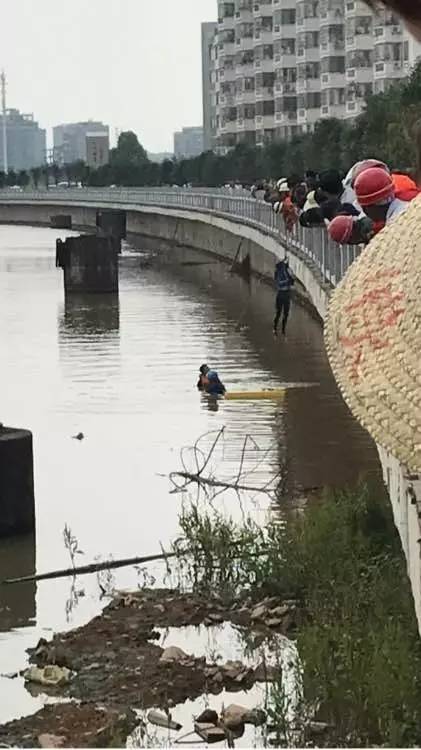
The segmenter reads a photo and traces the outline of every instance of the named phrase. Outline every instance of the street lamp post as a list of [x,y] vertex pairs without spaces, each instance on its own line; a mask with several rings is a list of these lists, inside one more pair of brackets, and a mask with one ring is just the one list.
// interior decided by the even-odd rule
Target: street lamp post
[[7,175],[8,171],[8,165],[7,142],[7,126],[6,103],[6,77],[4,71],[2,71],[0,79],[1,85],[2,118],[2,136],[3,158],[3,170]]

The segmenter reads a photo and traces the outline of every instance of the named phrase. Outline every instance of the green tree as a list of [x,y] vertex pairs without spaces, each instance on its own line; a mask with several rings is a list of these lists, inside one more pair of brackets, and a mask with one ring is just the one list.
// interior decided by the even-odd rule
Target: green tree
[[4,171],[0,171],[0,189],[4,188],[6,186],[7,182],[6,175]]
[[27,187],[30,181],[30,177],[27,171],[25,170],[20,170],[18,174],[18,180],[17,184],[21,187],[23,188]]
[[55,162],[51,165],[51,172],[56,186],[57,186],[60,180],[61,176],[61,169],[59,165]]
[[33,167],[30,171],[32,179],[33,184],[36,190],[38,188],[41,175],[42,172],[40,167]]
[[174,162],[169,159],[165,159],[162,163],[160,169],[160,181],[164,184],[172,184],[173,182]]
[[17,185],[17,174],[15,170],[13,169],[9,169],[9,170],[6,177],[6,182],[8,186],[13,186]]
[[44,183],[47,189],[49,188],[50,172],[50,165],[46,163],[41,169],[41,173],[44,181]]

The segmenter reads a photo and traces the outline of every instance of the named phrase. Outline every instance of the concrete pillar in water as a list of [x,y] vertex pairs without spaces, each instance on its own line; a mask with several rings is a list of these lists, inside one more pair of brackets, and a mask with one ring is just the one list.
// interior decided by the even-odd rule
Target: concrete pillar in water
[[102,209],[97,211],[96,220],[97,232],[98,236],[106,236],[111,237],[114,244],[119,253],[121,251],[121,241],[126,238],[126,229],[127,225],[126,214],[125,210],[109,209]]
[[35,513],[33,463],[33,444],[31,431],[0,426],[0,537],[10,536],[34,531],[35,525]]
[[61,215],[54,215],[50,217],[50,223],[52,228],[61,229],[72,229],[72,216],[67,214],[63,214]]
[[68,238],[64,242],[58,239],[56,243],[56,266],[63,268],[65,293],[81,292],[90,293],[118,293],[118,253],[111,238],[92,235],[82,235]]

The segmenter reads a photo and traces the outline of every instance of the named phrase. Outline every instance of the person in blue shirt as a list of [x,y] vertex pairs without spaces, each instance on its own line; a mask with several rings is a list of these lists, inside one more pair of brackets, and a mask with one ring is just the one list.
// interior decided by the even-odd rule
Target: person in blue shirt
[[226,389],[224,385],[220,380],[217,372],[209,368],[208,364],[203,364],[200,368],[199,373],[200,371],[199,379],[197,386],[198,390],[202,391],[210,395],[225,395]]
[[276,302],[276,312],[273,327],[273,331],[275,338],[278,334],[278,328],[279,322],[282,316],[282,325],[281,323],[282,334],[285,335],[291,304],[291,289],[295,281],[289,269],[288,259],[285,259],[277,263],[274,276],[277,291]]

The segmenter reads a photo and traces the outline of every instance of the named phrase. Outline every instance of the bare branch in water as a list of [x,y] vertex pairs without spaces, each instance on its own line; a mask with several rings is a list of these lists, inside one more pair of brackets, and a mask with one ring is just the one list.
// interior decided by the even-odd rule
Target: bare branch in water
[[[273,496],[277,492],[278,486],[285,478],[285,467],[272,476],[263,486],[257,486],[247,482],[246,478],[255,473],[260,465],[268,456],[272,448],[262,451],[252,436],[247,434],[243,442],[238,469],[235,475],[224,480],[220,479],[211,471],[205,472],[219,442],[225,433],[225,426],[218,431],[206,457],[199,445],[200,441],[214,433],[207,433],[198,438],[191,449],[193,453],[197,471],[188,471],[184,458],[186,448],[182,449],[181,456],[182,471],[172,471],[168,477],[174,486],[173,493],[186,491],[191,484],[195,484],[207,493],[210,487],[219,491],[212,495],[213,499],[219,494],[231,489],[238,493],[242,491],[257,494],[265,494]],[[254,451],[258,451],[263,453],[256,462],[253,467],[246,470],[244,466],[249,443]]]

